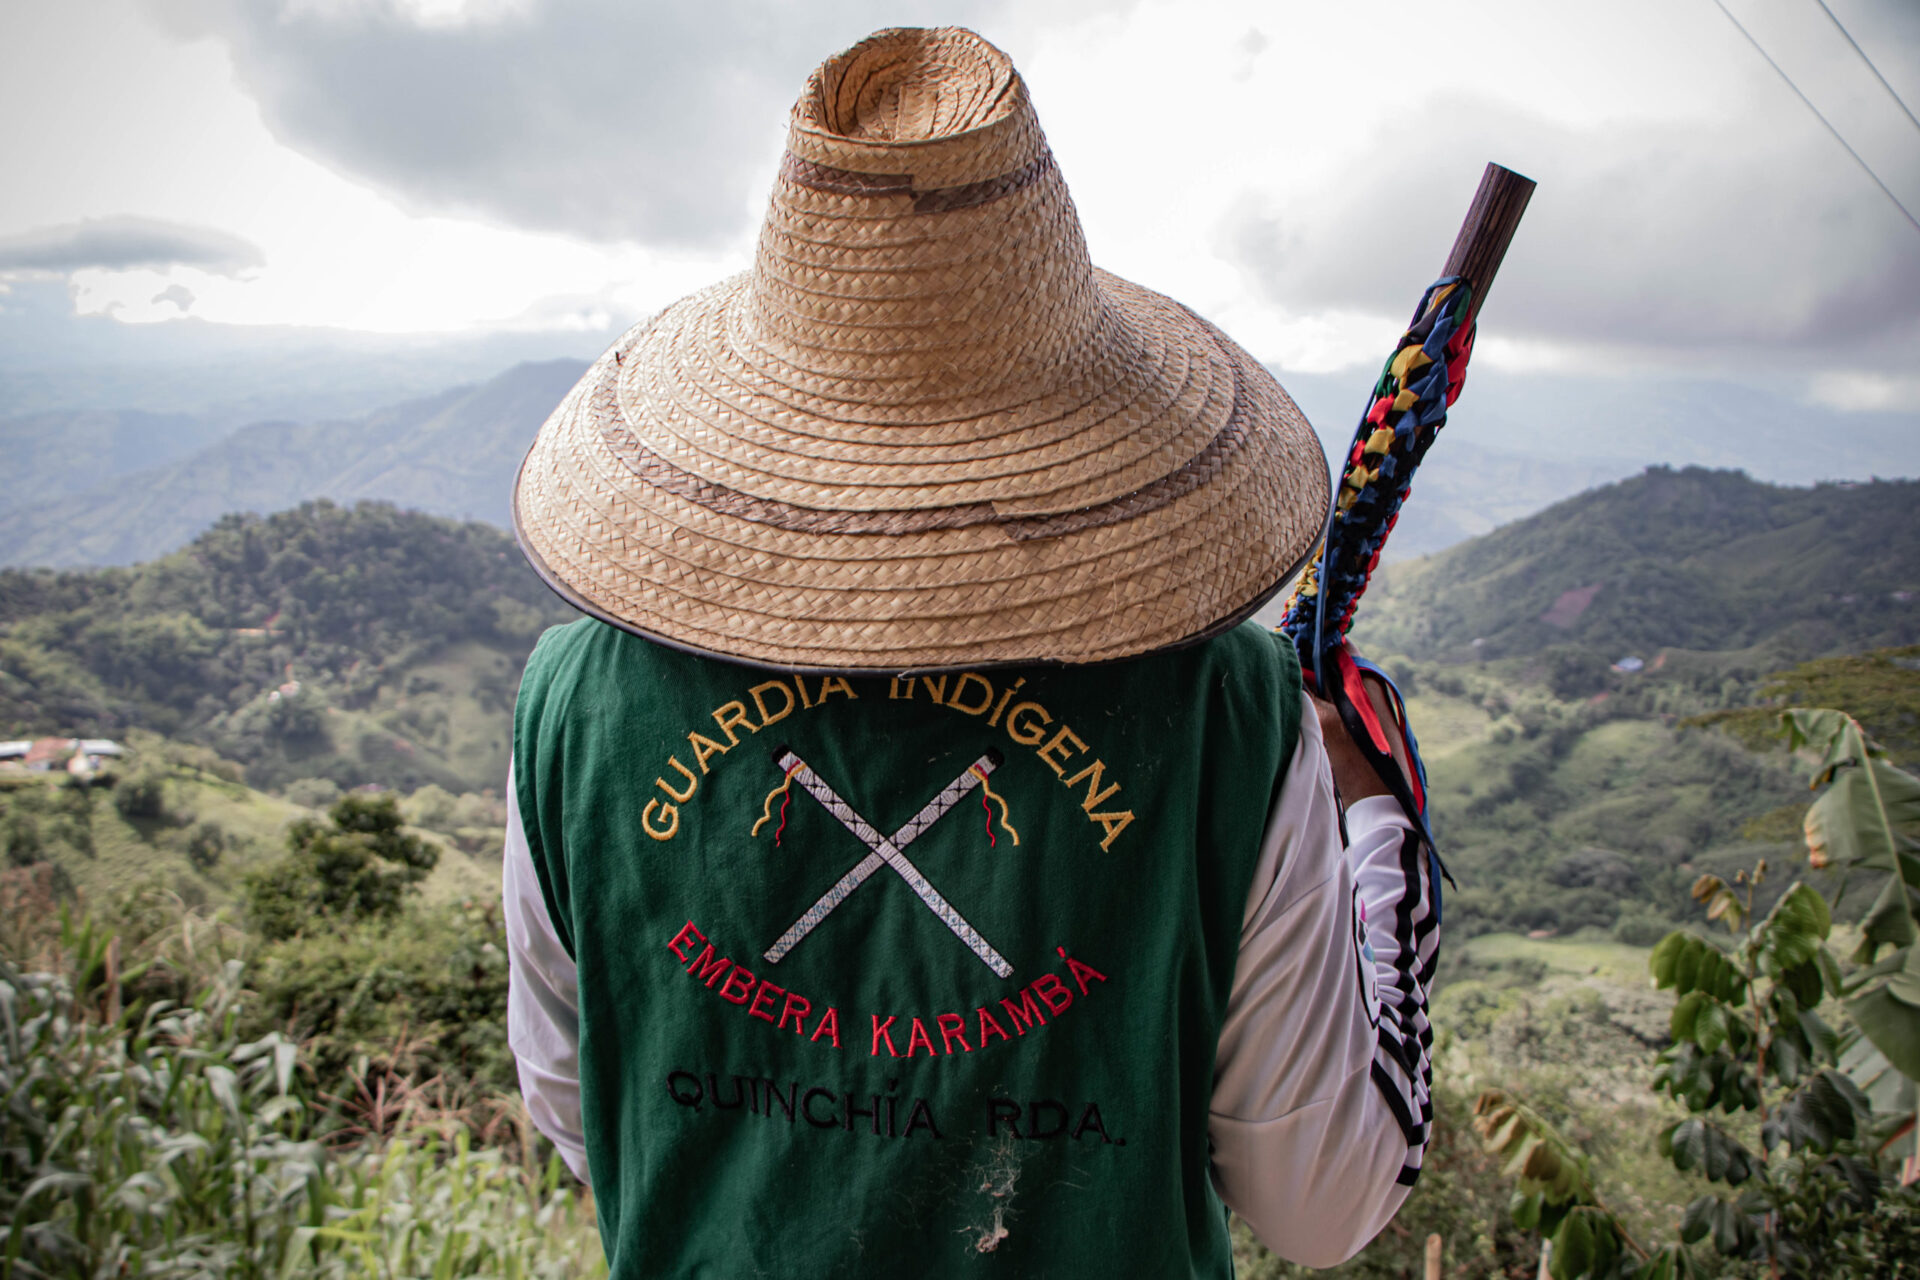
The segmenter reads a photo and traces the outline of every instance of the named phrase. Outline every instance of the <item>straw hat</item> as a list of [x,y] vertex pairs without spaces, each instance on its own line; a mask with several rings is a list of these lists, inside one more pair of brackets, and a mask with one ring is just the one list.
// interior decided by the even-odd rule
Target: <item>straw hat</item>
[[[595,364],[540,430],[517,479],[513,505],[519,543],[546,581],[586,613],[676,647],[774,666],[854,672],[1113,660],[1197,640],[1245,619],[1290,578],[1317,542],[1330,494],[1325,458],[1303,415],[1261,364],[1184,306],[1091,266],[1075,210],[1011,60],[973,32],[951,29],[882,31],[818,67],[793,111],[787,146],[751,271],[685,298],[628,332]],[[1178,200],[1171,168],[1149,157],[1138,172],[1141,199]]]

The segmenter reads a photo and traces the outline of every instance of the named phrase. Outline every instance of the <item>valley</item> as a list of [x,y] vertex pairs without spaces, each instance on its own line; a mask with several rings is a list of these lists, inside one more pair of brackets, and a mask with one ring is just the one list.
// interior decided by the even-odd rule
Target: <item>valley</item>
[[[595,1266],[590,1198],[570,1190],[539,1141],[507,1124],[517,1103],[501,1020],[505,973],[497,901],[510,714],[524,658],[542,629],[575,616],[539,584],[500,529],[369,503],[315,502],[267,516],[226,516],[181,549],[126,568],[0,570],[0,738],[111,738],[127,749],[96,786],[0,764],[0,893],[10,904],[0,954],[71,969],[73,986],[126,1009],[223,990],[225,964],[245,973],[235,1037],[281,1037],[299,1063],[314,1131],[430,1144],[473,1139],[508,1161],[469,1189],[509,1218],[569,1223],[559,1237],[502,1237],[555,1275]],[[1512,1180],[1472,1132],[1473,1095],[1487,1086],[1520,1091],[1580,1147],[1623,1224],[1652,1239],[1668,1233],[1696,1189],[1645,1137],[1686,1114],[1645,1087],[1652,1058],[1670,1043],[1671,996],[1647,989],[1649,950],[1671,931],[1712,927],[1690,889],[1702,874],[1733,880],[1766,861],[1777,869],[1752,902],[1763,913],[1796,881],[1834,894],[1837,873],[1807,867],[1800,828],[1809,795],[1799,768],[1770,734],[1776,705],[1809,700],[1846,706],[1908,768],[1920,759],[1920,631],[1911,530],[1900,523],[1920,484],[1780,490],[1732,473],[1656,470],[1578,496],[1432,556],[1389,565],[1363,608],[1358,642],[1400,680],[1427,762],[1435,834],[1455,884],[1446,892],[1446,941],[1435,999],[1435,1136],[1425,1176],[1395,1223],[1339,1276],[1407,1275],[1430,1231],[1444,1236],[1451,1275],[1531,1276],[1540,1245],[1508,1212]],[[273,906],[274,895],[313,893],[300,853],[384,811],[385,840],[419,867],[388,905],[340,914]],[[1242,1237],[1242,1276],[1301,1275]],[[1838,918],[1843,935],[1868,904],[1876,878],[1857,874]],[[437,1156],[406,1168],[419,1180],[469,1175]],[[350,1180],[357,1155],[345,1154],[315,1177]],[[90,950],[94,928],[113,931],[115,959]]]

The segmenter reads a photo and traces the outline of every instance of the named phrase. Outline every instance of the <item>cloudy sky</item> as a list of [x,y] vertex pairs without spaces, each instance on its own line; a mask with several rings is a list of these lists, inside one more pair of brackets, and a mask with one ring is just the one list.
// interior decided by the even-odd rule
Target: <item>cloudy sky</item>
[[[1443,258],[1484,162],[1497,159],[1541,183],[1485,316],[1480,361],[1500,369],[1759,380],[1833,409],[1909,408],[1920,395],[1920,234],[1710,0],[1287,3],[1279,0],[679,0],[15,0],[0,18],[0,281],[64,279],[76,310],[128,323],[328,326],[386,332],[606,329],[745,265],[782,142],[786,110],[816,61],[881,25],[970,24],[1010,52],[1026,77],[1100,264],[1189,302],[1281,369],[1320,373],[1377,361]],[[1920,212],[1920,129],[1880,85],[1816,0],[1726,0],[1729,7],[1909,208]],[[1920,109],[1920,7],[1909,0],[1826,0],[1904,100]]]

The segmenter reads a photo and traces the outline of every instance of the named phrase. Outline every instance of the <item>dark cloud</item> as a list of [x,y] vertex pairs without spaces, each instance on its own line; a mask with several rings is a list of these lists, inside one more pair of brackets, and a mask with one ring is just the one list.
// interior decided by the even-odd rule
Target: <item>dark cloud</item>
[[81,221],[0,237],[0,272],[30,270],[67,273],[86,268],[125,269],[143,267],[191,266],[231,276],[263,264],[260,249],[241,237],[209,227],[179,224],[137,216],[115,216]]
[[558,0],[507,7],[468,23],[412,21],[404,4],[316,0],[279,4],[202,0],[190,20],[168,5],[165,20],[229,40],[239,78],[281,140],[345,172],[373,181],[415,207],[488,217],[522,227],[566,231],[598,239],[698,246],[722,243],[749,227],[771,172],[788,109],[820,59],[883,26],[963,22],[987,31],[1013,0],[737,0],[717,7],[676,0]]
[[1568,129],[1482,102],[1454,100],[1429,104],[1417,148],[1396,135],[1362,151],[1380,162],[1355,165],[1351,185],[1287,208],[1250,193],[1228,214],[1219,230],[1221,251],[1246,270],[1264,296],[1298,313],[1335,308],[1402,314],[1441,265],[1486,160],[1497,160],[1539,181],[1538,188],[1492,295],[1503,334],[1688,354],[1708,349],[1843,355],[1871,361],[1894,357],[1920,337],[1920,236],[1815,125],[1787,139],[1746,129],[1614,124],[1603,133]]

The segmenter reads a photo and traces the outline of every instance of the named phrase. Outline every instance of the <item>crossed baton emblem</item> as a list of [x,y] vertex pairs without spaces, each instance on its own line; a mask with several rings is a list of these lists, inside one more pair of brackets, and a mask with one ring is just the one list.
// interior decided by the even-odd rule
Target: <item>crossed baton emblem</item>
[[994,972],[1002,978],[1012,976],[1012,966],[978,933],[905,856],[903,850],[994,771],[1004,758],[993,748],[968,767],[890,837],[884,837],[790,749],[782,745],[773,756],[782,773],[796,781],[871,851],[820,897],[763,955],[768,964],[776,964],[884,864],[893,868],[927,907]]

